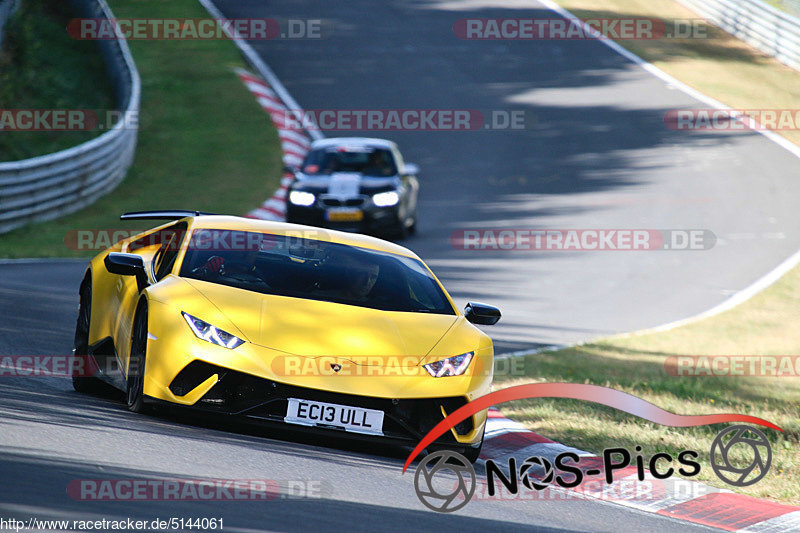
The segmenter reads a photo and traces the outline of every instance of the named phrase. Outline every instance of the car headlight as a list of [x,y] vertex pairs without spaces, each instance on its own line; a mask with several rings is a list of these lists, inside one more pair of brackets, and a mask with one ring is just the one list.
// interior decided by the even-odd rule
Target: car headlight
[[315,201],[315,195],[308,192],[295,190],[290,192],[289,197],[289,201],[293,204],[303,206],[308,206],[312,205]]
[[245,341],[225,331],[218,328],[183,311],[182,315],[193,332],[198,338],[225,348],[233,349],[243,344]]
[[386,207],[395,205],[398,203],[400,198],[399,195],[396,191],[389,191],[376,194],[372,197],[374,205],[381,207]]
[[424,367],[432,377],[439,377],[458,376],[463,374],[469,365],[474,355],[474,352],[469,352],[424,365]]

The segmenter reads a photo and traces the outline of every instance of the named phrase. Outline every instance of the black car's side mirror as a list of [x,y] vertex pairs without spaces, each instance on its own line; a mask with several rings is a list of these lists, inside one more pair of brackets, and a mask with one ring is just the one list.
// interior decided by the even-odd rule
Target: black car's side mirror
[[482,325],[494,325],[501,319],[501,313],[499,309],[495,307],[475,302],[468,302],[464,311],[466,319],[473,324]]
[[121,253],[109,253],[104,260],[105,267],[109,273],[126,276],[135,276],[136,278],[138,287],[140,291],[148,285],[147,276],[143,259],[141,256],[135,254]]
[[403,171],[403,175],[417,176],[419,172],[419,168],[416,164],[410,163],[405,163]]

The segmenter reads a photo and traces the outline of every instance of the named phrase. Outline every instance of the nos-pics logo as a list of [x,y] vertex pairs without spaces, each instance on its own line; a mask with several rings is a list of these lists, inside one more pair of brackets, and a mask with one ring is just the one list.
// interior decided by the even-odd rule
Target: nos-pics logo
[[[582,458],[571,452],[559,454],[554,461],[536,456],[528,458],[517,467],[516,458],[509,458],[507,468],[507,477],[493,460],[486,460],[488,496],[495,496],[498,481],[511,494],[518,494],[520,481],[529,490],[543,491],[553,485],[565,488],[573,488],[582,484],[586,477],[604,474],[606,483],[613,484],[613,471],[623,469],[636,462],[638,479],[645,480],[644,460],[621,448],[613,448],[603,451],[603,469],[583,469],[580,464]],[[415,473],[414,484],[418,498],[428,509],[445,513],[457,511],[469,503],[476,492],[477,478],[473,465],[462,455],[453,451],[440,451],[430,454],[420,461]],[[736,425],[724,429],[715,437],[710,450],[710,463],[717,476],[726,483],[738,487],[749,486],[761,480],[769,471],[772,458],[771,446],[764,433],[757,429],[746,425]],[[672,466],[658,468],[659,461],[670,463],[673,457],[660,451],[651,457],[649,464],[651,474],[657,479],[667,479],[676,473]],[[700,473],[700,464],[690,459],[700,456],[694,450],[684,450],[679,455],[681,465],[691,467],[688,471],[680,468],[679,472],[688,478]]]
[[[699,452],[684,449],[677,457],[678,465],[670,466],[674,457],[664,452],[655,453],[646,464],[644,458],[621,447],[604,450],[601,468],[580,468],[581,457],[569,452],[557,455],[554,462],[542,457],[529,457],[517,469],[516,458],[509,459],[507,477],[493,460],[487,460],[486,465],[489,497],[494,495],[494,481],[498,480],[515,495],[519,489],[519,481],[530,490],[540,491],[552,485],[570,488],[580,485],[586,476],[603,475],[607,484],[614,483],[613,471],[636,465],[638,480],[644,480],[646,473],[657,479],[666,479],[678,472],[689,478],[700,473]],[[493,405],[519,399],[542,397],[566,397],[604,404],[660,424],[675,427],[687,427],[729,422],[750,422],[782,431],[778,426],[757,417],[734,414],[687,416],[667,412],[648,402],[623,392],[592,385],[560,383],[525,384],[492,393],[467,404],[449,415],[426,435],[408,457],[404,467],[404,472],[415,458],[441,435],[468,417]],[[414,476],[414,485],[418,497],[425,506],[437,512],[452,512],[463,508],[476,493],[477,479],[474,467],[466,457],[453,451],[439,451],[429,454],[420,461]],[[727,427],[716,436],[709,451],[709,461],[716,475],[727,484],[740,487],[756,484],[768,473],[772,460],[772,450],[766,435],[754,427],[740,424]]]

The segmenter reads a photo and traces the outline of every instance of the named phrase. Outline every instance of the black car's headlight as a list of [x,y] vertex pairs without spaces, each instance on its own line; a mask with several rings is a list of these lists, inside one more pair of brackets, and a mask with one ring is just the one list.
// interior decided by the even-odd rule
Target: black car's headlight
[[433,377],[445,377],[462,375],[466,371],[474,356],[474,352],[469,352],[456,356],[423,365],[427,372]]
[[372,200],[374,204],[379,207],[387,207],[395,205],[400,201],[400,197],[397,191],[386,191],[388,192],[383,192],[373,195]]
[[233,349],[243,344],[245,341],[200,319],[182,311],[182,315],[193,332],[198,338],[225,348]]
[[289,200],[291,204],[302,206],[310,206],[314,203],[316,199],[314,194],[304,191],[292,190],[289,195]]

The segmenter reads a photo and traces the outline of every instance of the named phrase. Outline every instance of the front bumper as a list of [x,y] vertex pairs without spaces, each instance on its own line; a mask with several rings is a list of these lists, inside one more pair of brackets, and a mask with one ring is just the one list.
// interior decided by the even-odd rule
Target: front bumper
[[[339,393],[296,386],[250,375],[221,367],[196,359],[185,367],[169,385],[170,392],[177,397],[185,396],[216,375],[216,383],[192,405],[183,407],[203,412],[240,418],[257,423],[271,424],[278,423],[297,430],[314,431],[330,435],[331,431],[351,437],[374,439],[389,439],[399,444],[414,445],[446,416],[467,403],[466,397],[390,399]],[[366,436],[328,427],[317,428],[286,423],[284,419],[287,412],[288,398],[294,398],[383,411],[384,415],[383,436]],[[434,447],[453,447],[469,445],[479,441],[483,433],[486,417],[485,411],[465,420],[437,440]]]
[[398,205],[387,207],[379,207],[373,206],[356,208],[362,213],[362,220],[346,221],[338,221],[328,220],[326,213],[332,208],[326,208],[316,204],[312,206],[298,206],[287,202],[286,213],[286,222],[327,228],[336,230],[379,235],[390,234],[396,232],[400,229],[400,218]]

